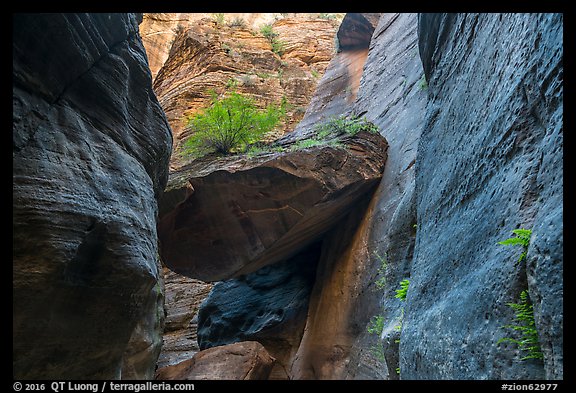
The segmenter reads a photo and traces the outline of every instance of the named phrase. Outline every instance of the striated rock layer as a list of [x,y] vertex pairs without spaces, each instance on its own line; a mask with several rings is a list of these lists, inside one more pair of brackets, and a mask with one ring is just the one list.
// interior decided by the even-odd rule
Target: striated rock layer
[[213,285],[202,281],[183,276],[173,272],[167,268],[163,267],[165,286],[165,295],[164,308],[166,316],[163,338],[163,343],[157,364],[158,368],[178,363],[191,357],[200,350],[197,339],[197,315],[200,304],[209,293]]
[[[131,14],[15,14],[13,21],[13,377],[17,379],[120,379],[123,367],[131,378],[151,378],[161,339],[163,313],[158,312],[161,290],[156,231],[157,200],[166,184],[171,142],[170,128],[152,90],[146,55],[139,36],[136,16]],[[144,329],[143,335],[134,331],[138,325]]]
[[[192,18],[175,33],[170,51],[154,82],[154,88],[174,133],[174,152],[170,166],[175,170],[186,164],[190,159],[182,155],[182,145],[192,132],[187,127],[187,118],[210,105],[212,90],[219,94],[231,88],[254,99],[259,106],[264,107],[269,103],[279,104],[284,97],[288,103],[286,125],[268,138],[275,139],[292,130],[303,115],[320,77],[323,73],[334,51],[334,36],[338,25],[338,21],[315,18],[286,18],[271,22],[272,30],[279,48],[273,47],[271,40],[261,33],[259,27],[248,23],[233,25],[229,19],[226,23],[218,23],[214,17],[197,19]],[[157,53],[151,45],[149,53]]]

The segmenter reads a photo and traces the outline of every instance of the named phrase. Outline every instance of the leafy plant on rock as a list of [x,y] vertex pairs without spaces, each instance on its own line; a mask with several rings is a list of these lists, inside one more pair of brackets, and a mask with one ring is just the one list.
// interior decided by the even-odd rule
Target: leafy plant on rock
[[212,105],[189,119],[187,126],[192,130],[193,134],[185,143],[185,154],[195,157],[199,157],[214,152],[226,155],[234,152],[243,151],[250,144],[260,140],[265,134],[273,130],[285,117],[285,101],[279,106],[270,104],[265,109],[259,109],[253,99],[231,90],[222,98],[212,91]]
[[380,315],[375,315],[377,316],[373,316],[367,328],[368,333],[373,334],[379,335],[382,333],[384,326],[384,317]]
[[347,134],[353,136],[362,131],[366,131],[372,133],[378,133],[379,131],[377,126],[363,117],[352,116],[350,117],[343,115],[332,118],[324,123],[320,124],[315,127],[315,132],[322,140],[331,135],[335,136]]
[[[520,299],[519,303],[506,303],[515,312],[514,323],[507,325],[501,327],[504,329],[510,329],[520,333],[520,338],[505,337],[497,341],[497,345],[503,342],[508,342],[516,344],[520,350],[526,353],[520,360],[537,359],[543,359],[543,354],[540,346],[534,317],[533,306],[530,299],[527,288],[520,293]],[[528,249],[529,247],[532,230],[519,228],[512,231],[515,236],[499,242],[500,245],[509,245],[522,247],[522,252],[517,260],[516,265],[526,260]]]
[[406,299],[408,288],[410,283],[409,279],[405,279],[400,282],[400,289],[397,289],[396,292],[395,298],[397,298],[403,301],[407,300]]
[[522,246],[523,250],[518,259],[517,263],[523,262],[526,258],[531,236],[533,230],[527,229],[516,229],[512,231],[515,235],[515,236],[499,242],[498,244],[503,245]]
[[285,50],[286,43],[283,41],[278,39],[278,33],[274,32],[271,24],[265,24],[260,27],[260,32],[264,37],[268,39],[272,47],[272,51],[278,55],[278,56],[282,56]]
[[516,344],[520,350],[525,352],[526,356],[522,357],[521,360],[536,359],[543,359],[543,354],[541,350],[538,337],[538,333],[535,326],[535,322],[532,304],[529,297],[528,290],[523,290],[520,295],[520,303],[508,303],[507,305],[514,310],[515,314],[514,323],[509,325],[502,326],[502,328],[511,329],[520,332],[520,338],[518,339],[507,337],[501,339],[496,343],[509,342]]

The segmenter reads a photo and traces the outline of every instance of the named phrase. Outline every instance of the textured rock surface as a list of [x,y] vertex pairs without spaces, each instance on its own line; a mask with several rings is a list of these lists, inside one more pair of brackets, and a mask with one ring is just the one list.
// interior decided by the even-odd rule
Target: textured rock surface
[[163,346],[164,319],[164,289],[162,276],[153,288],[143,308],[143,315],[132,332],[132,334],[126,348],[123,358],[121,375],[122,379],[131,380],[148,380],[154,378],[158,358]]
[[212,284],[189,278],[175,273],[164,267],[165,295],[164,309],[166,313],[166,317],[162,348],[157,362],[158,368],[178,363],[191,357],[200,350],[198,345],[196,332],[198,307],[212,289]]
[[357,322],[357,315],[365,315],[365,310],[356,307],[356,300],[363,290],[361,277],[368,259],[366,254],[367,250],[365,246],[356,241],[357,228],[364,216],[368,217],[372,209],[366,209],[371,195],[367,195],[363,200],[356,204],[355,208],[324,237],[322,243],[322,252],[318,265],[317,277],[311,297],[304,335],[297,352],[293,358],[289,370],[292,379],[345,379],[353,339],[365,329],[365,325]]
[[339,44],[338,52],[331,60],[309,103],[303,118],[296,127],[293,134],[293,138],[302,138],[313,130],[314,125],[328,119],[349,112],[357,94],[372,34],[378,22],[379,14],[363,14],[347,13],[342,22],[337,33]]
[[[225,25],[231,26],[238,22],[255,31],[259,31],[260,27],[266,24],[276,24],[275,29],[280,35],[281,39],[286,43],[285,52],[293,52],[289,57],[301,58],[306,64],[315,59],[314,62],[329,61],[329,58],[324,58],[325,44],[323,35],[328,33],[322,30],[316,30],[312,27],[317,20],[322,25],[321,29],[325,28],[324,19],[331,19],[335,25],[341,20],[344,14],[330,14],[322,19],[319,14],[301,13],[227,13],[222,15]],[[146,49],[153,79],[168,58],[174,40],[178,32],[188,27],[201,19],[208,19],[213,21],[217,20],[217,14],[203,13],[145,13],[139,28],[143,43]],[[327,39],[332,41],[335,29],[331,28]],[[306,26],[303,30],[303,23],[310,24],[311,29]],[[285,35],[291,36],[285,40]]]
[[[372,316],[379,315],[384,317],[385,329],[393,333],[401,307],[394,295],[397,284],[410,270],[415,233],[414,165],[427,95],[418,83],[423,73],[417,46],[417,14],[382,14],[372,35],[364,34],[366,42],[355,41],[354,48],[363,47],[368,51],[355,101],[345,105],[333,104],[340,90],[330,81],[339,79],[338,73],[329,74],[334,64],[330,64],[311,102],[324,102],[325,111],[309,111],[301,124],[316,121],[329,113],[354,112],[362,115],[379,126],[382,135],[390,139],[389,158],[382,179],[366,212],[348,219],[358,223],[338,226],[358,229],[338,230],[324,239],[325,250],[333,250],[327,256],[323,255],[312,298],[306,330],[300,348],[292,366],[294,378],[349,379],[395,379],[398,360],[398,345],[393,346],[395,337],[384,337],[384,346],[377,335],[367,333],[366,328]],[[373,284],[377,279],[385,279],[387,283],[383,293]],[[384,258],[389,262],[387,268],[378,273]],[[338,32],[345,40],[346,34],[342,33],[346,19]],[[343,51],[333,59],[334,63],[340,62],[338,57],[347,52]]]
[[335,20],[296,18],[284,18],[273,23],[272,28],[285,50],[280,55],[272,50],[271,42],[250,24],[231,26],[227,23],[218,24],[213,17],[190,21],[175,36],[169,55],[154,82],[154,88],[174,133],[174,153],[170,163],[173,169],[179,168],[190,160],[181,156],[181,145],[190,134],[186,127],[187,117],[208,106],[211,98],[210,89],[220,93],[233,83],[237,91],[252,97],[263,107],[269,103],[279,104],[284,96],[290,105],[285,126],[272,140],[291,130],[302,117],[320,76],[324,71],[334,50],[334,37],[338,24]]
[[[160,219],[158,228],[162,259],[175,272],[206,281],[216,281],[246,274],[293,256],[300,250],[316,241],[333,225],[348,212],[358,199],[371,191],[380,178],[385,165],[387,144],[380,135],[363,131],[354,136],[344,138],[340,146],[323,145],[305,149],[265,154],[251,160],[239,155],[209,162],[196,161],[181,171],[172,173],[166,199],[162,203],[162,210],[167,212]],[[186,199],[174,198],[173,193]]]
[[162,380],[267,380],[274,363],[274,358],[270,356],[266,350],[259,342],[247,341],[212,348],[199,352],[192,358],[177,364],[159,369],[155,379]]
[[[386,167],[379,187],[375,193],[373,210],[365,237],[369,252],[370,264],[363,282],[367,289],[358,299],[357,307],[369,311],[369,318],[378,314],[385,320],[381,342],[375,334],[369,334],[365,328],[355,341],[356,352],[351,355],[348,378],[376,378],[397,379],[398,346],[395,342],[399,335],[396,329],[401,313],[402,303],[394,297],[400,281],[408,277],[411,267],[416,232],[415,187],[414,165],[417,155],[417,146],[423,124],[428,95],[420,83],[423,73],[418,51],[416,14],[403,14],[383,14],[374,34],[354,110],[358,112],[366,111],[365,116],[379,126],[389,143],[390,166]],[[374,282],[383,278],[386,284],[383,289],[378,289]],[[378,307],[374,307],[374,298],[379,299]],[[374,96],[383,97],[374,101]],[[383,260],[387,268],[382,269]]]
[[[389,143],[389,156],[383,177],[370,205],[353,237],[332,266],[326,267],[331,279],[321,280],[320,272],[315,291],[321,301],[311,300],[309,323],[299,355],[293,370],[304,378],[344,379],[395,379],[398,362],[398,347],[394,342],[398,333],[394,330],[400,313],[400,302],[393,297],[399,281],[409,275],[415,236],[414,162],[428,93],[419,87],[418,82],[423,74],[417,43],[417,14],[387,14],[382,15],[373,35],[356,100],[347,110],[360,113],[377,125]],[[370,318],[380,314],[384,319],[384,337],[381,343],[379,337],[366,331]],[[317,99],[330,98],[330,87],[325,91],[321,83],[317,92],[325,95]],[[387,280],[383,290],[377,289],[374,282],[379,279]],[[334,234],[334,248],[339,247],[339,236],[350,237],[350,235]],[[328,354],[337,352],[341,355],[336,363]],[[382,260],[387,260],[387,268],[380,272]],[[332,342],[328,337],[339,337]],[[338,288],[347,288],[342,293]]]
[[[418,229],[400,348],[400,366],[403,379],[562,379],[563,276],[562,171],[563,122],[562,14],[486,14],[428,15],[420,16],[419,31],[421,53],[429,84],[430,99],[416,161],[416,201]],[[519,292],[527,286],[534,301],[535,316],[545,358],[544,362],[519,360],[522,356],[513,345],[496,345],[497,340],[510,334],[500,326],[512,323],[513,311],[505,304],[518,301]],[[516,265],[519,250],[496,243],[510,236],[512,229],[533,228],[532,239],[527,258],[528,281],[522,266]]]
[[[130,14],[14,14],[13,25],[13,376],[17,379],[111,379],[120,377],[124,352],[132,353],[127,345],[137,324],[147,320],[146,309],[155,312],[157,292],[153,290],[158,280],[156,227],[157,199],[166,183],[171,142],[170,129],[151,88],[151,79],[135,16]],[[160,326],[160,320],[151,325]]]
[[172,44],[177,33],[179,31],[189,24],[190,18],[196,14],[172,13],[144,13],[142,22],[139,26],[139,30],[147,55],[152,78],[154,80],[158,72],[168,57]]
[[270,379],[287,379],[288,362],[294,354],[300,343],[307,313],[310,294],[314,282],[317,264],[320,256],[320,244],[316,243],[309,249],[286,261],[265,267],[255,272],[239,278],[217,283],[201,306],[198,316],[198,341],[201,349],[247,340],[261,342],[277,362]]

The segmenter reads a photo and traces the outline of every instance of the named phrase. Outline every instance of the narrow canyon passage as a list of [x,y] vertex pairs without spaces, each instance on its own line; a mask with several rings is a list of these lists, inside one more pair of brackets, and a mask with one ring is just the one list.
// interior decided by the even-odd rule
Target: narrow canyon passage
[[247,379],[302,380],[563,380],[563,13],[266,13],[13,14],[13,378],[17,380],[166,380]]

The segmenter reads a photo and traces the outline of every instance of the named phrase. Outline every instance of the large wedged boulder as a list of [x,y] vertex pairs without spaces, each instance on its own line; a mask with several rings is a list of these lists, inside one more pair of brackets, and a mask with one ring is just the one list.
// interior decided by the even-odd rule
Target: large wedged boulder
[[[121,377],[123,364],[133,378],[146,378],[154,366],[161,341],[162,313],[157,313],[160,295],[156,227],[157,199],[166,185],[171,143],[170,128],[152,90],[145,52],[138,34],[137,17],[130,14],[15,14],[13,21],[13,376],[17,379],[110,379]],[[146,327],[142,335],[133,332],[137,326]]]
[[357,200],[372,190],[380,178],[386,160],[387,142],[378,134],[363,131],[352,137],[348,137],[339,145],[324,145],[306,149],[266,154],[256,159],[241,157],[222,159],[202,167],[202,162],[191,165],[173,174],[161,209],[164,214],[160,219],[158,227],[162,258],[168,267],[181,274],[207,281],[218,281],[250,273],[264,266],[290,258],[307,246],[316,241],[354,206]]

